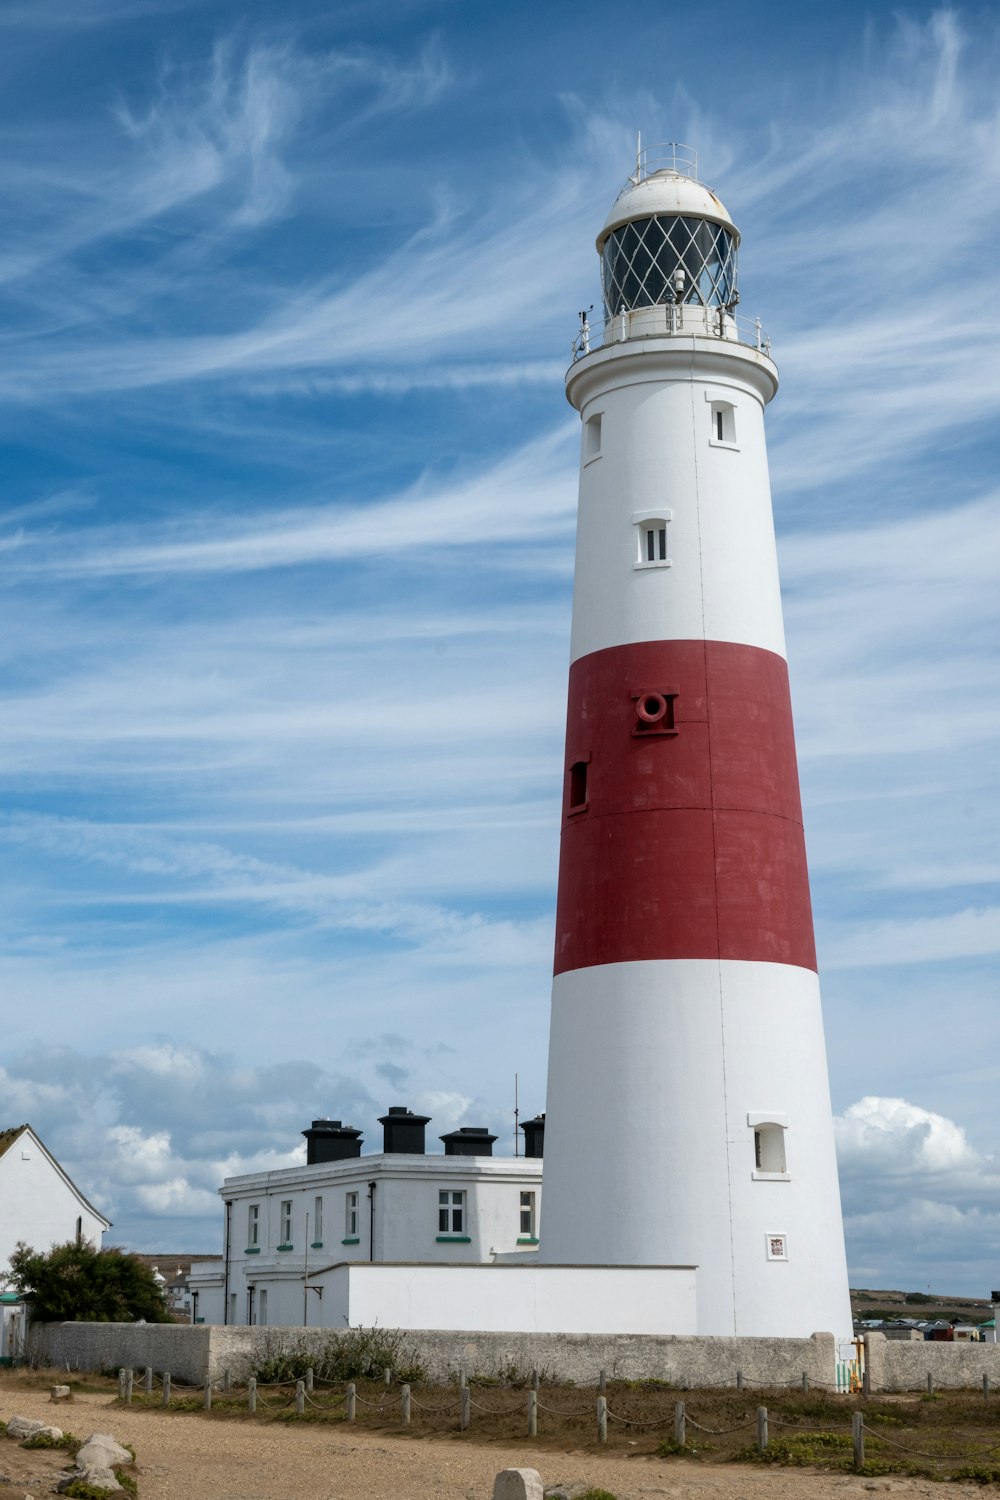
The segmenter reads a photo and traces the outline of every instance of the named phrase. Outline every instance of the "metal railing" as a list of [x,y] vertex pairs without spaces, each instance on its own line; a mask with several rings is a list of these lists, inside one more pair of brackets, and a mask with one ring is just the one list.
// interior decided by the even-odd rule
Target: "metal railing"
[[766,357],[771,358],[771,342],[758,319],[752,320],[738,316],[723,308],[674,303],[619,312],[596,324],[590,323],[588,314],[582,312],[580,326],[572,345],[571,358],[573,363],[602,347],[639,338],[680,336],[711,337],[753,348]]

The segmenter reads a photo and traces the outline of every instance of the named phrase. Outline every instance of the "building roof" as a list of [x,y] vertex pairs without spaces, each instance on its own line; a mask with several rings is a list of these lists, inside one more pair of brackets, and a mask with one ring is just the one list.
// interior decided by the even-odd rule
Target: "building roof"
[[95,1207],[76,1185],[65,1170],[47,1148],[30,1125],[26,1123],[19,1126],[0,1129],[0,1157],[1,1159],[15,1142],[27,1133],[38,1148],[85,1208],[101,1221],[106,1229],[112,1227],[112,1223]]

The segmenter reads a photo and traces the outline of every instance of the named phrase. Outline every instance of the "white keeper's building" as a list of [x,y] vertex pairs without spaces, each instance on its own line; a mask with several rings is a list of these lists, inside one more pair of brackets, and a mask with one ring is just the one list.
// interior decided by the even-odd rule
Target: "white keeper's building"
[[[361,1155],[361,1132],[336,1120],[316,1120],[306,1132],[307,1161],[299,1166],[227,1179],[220,1190],[224,1203],[224,1261],[193,1265],[188,1282],[193,1300],[192,1320],[214,1324],[344,1326],[343,1298],[336,1285],[345,1268],[395,1264],[412,1274],[414,1267],[490,1265],[533,1257],[538,1243],[544,1118],[524,1122],[526,1157],[492,1157],[494,1138],[484,1127],[465,1127],[442,1137],[444,1154],[427,1154],[424,1136],[429,1119],[397,1105],[382,1117],[383,1151]],[[349,1321],[388,1325],[384,1276],[380,1284],[381,1311],[354,1305]]]

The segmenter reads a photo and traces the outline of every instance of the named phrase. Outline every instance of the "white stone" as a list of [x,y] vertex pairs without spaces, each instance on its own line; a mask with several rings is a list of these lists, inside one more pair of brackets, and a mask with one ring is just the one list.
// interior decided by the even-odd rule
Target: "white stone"
[[14,1415],[7,1420],[6,1426],[7,1436],[11,1439],[20,1441],[28,1438],[41,1431],[46,1426],[43,1422],[18,1415]]
[[109,1469],[116,1465],[132,1463],[132,1454],[108,1434],[94,1432],[86,1441],[78,1452],[76,1461],[79,1468],[88,1470],[97,1469]]
[[499,1473],[494,1480],[493,1500],[545,1500],[541,1476],[538,1471],[533,1469],[509,1468]]
[[67,1402],[72,1400],[72,1393],[69,1385],[53,1385],[50,1391],[50,1401],[55,1402]]

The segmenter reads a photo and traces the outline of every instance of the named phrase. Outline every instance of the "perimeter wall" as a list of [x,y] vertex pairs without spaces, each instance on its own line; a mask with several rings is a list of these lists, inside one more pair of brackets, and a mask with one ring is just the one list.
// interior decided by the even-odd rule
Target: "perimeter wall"
[[[416,1331],[402,1334],[402,1349],[426,1367],[431,1379],[446,1381],[464,1370],[468,1376],[539,1370],[549,1380],[594,1385],[602,1368],[610,1379],[657,1379],[688,1387],[734,1384],[738,1370],[748,1385],[797,1384],[805,1372],[813,1385],[832,1385],[836,1354],[833,1334],[819,1333],[804,1339],[631,1335],[584,1335]],[[243,1381],[262,1361],[281,1351],[318,1353],[341,1333],[327,1329],[76,1323],[35,1325],[28,1335],[28,1355],[32,1365],[86,1371],[152,1367],[159,1375],[168,1370],[174,1378],[195,1384],[220,1379],[228,1368],[232,1380]]]

